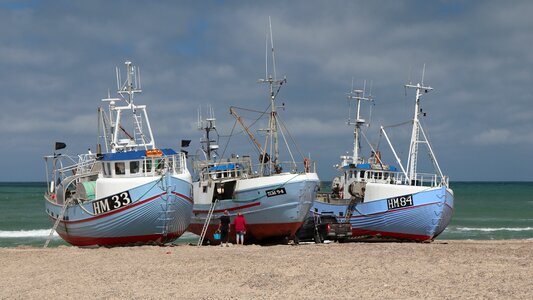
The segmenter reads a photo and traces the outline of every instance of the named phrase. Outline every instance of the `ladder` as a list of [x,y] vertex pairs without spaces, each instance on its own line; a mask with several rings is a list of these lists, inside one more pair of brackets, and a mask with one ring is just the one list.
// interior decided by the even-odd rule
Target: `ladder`
[[357,203],[360,199],[352,195],[346,211],[345,216],[345,223],[350,223],[350,219],[353,213],[353,209],[354,210]]
[[70,201],[70,199],[68,199],[64,204],[62,210],[60,214],[57,218],[55,222],[45,243],[43,248],[47,248],[51,239],[52,239],[53,234],[56,230],[60,222],[63,218],[67,208],[68,204]]
[[136,114],[133,114],[135,126],[134,134],[135,138],[135,142],[138,144],[145,144],[145,137],[142,131],[142,116],[135,113]]
[[197,246],[201,246],[202,245],[209,226],[214,210],[219,201],[218,198],[216,198],[209,210],[201,233],[200,238],[198,241]]
[[166,238],[166,237],[169,232],[169,224],[172,219],[172,218],[168,216],[171,215],[174,211],[175,213],[175,209],[171,209],[171,203],[170,205],[171,198],[170,198],[173,190],[172,186],[168,185],[168,181],[163,181],[165,182],[163,188],[165,189],[166,193],[160,197],[164,200],[164,210],[165,211],[161,212],[161,216],[157,220],[162,221],[163,225],[156,226],[158,227],[156,228],[161,228],[161,230],[160,234],[162,235],[163,239]]

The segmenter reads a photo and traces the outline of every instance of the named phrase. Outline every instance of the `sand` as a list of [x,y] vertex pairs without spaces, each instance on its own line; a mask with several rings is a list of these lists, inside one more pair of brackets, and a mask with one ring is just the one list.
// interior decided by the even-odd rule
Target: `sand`
[[199,247],[184,245],[169,247],[145,246],[139,247],[83,249],[63,246],[58,248],[20,248],[0,249],[0,299],[177,299],[220,299],[224,298],[253,299],[314,299],[318,298],[337,299],[341,298],[360,299],[428,299],[447,298],[476,299],[484,298],[515,299],[533,299],[533,241],[437,241],[430,244],[400,243],[345,243],[262,246],[253,245],[224,247],[214,246]]

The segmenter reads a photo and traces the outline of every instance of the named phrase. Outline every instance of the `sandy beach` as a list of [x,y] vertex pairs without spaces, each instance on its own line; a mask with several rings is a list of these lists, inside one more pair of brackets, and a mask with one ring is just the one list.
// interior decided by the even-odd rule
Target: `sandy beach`
[[437,241],[430,244],[398,243],[345,243],[262,246],[255,245],[223,247],[216,246],[200,247],[184,245],[169,247],[146,246],[140,247],[82,249],[74,247],[63,247],[47,249],[22,247],[0,249],[0,299],[146,299],[191,299],[254,298],[267,299],[358,298],[415,299],[458,298],[477,299],[481,298],[530,299],[533,295],[533,241]]

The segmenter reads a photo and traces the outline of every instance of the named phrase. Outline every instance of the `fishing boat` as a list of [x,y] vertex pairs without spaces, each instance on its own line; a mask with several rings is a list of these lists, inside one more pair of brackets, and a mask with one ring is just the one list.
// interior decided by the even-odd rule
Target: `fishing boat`
[[[400,169],[392,165],[385,164],[380,151],[368,143],[371,149],[371,155],[367,160],[361,155],[360,142],[363,138],[368,141],[362,129],[366,122],[360,115],[361,103],[372,101],[371,97],[366,96],[364,90],[352,90],[348,95],[349,99],[355,101],[355,119],[347,123],[354,126],[354,143],[352,156],[347,155],[341,156],[341,163],[337,165],[339,175],[332,180],[331,193],[320,193],[312,208],[312,213],[334,213],[339,220],[351,223],[353,236],[357,239],[386,239],[416,241],[431,241],[444,231],[451,219],[453,213],[454,195],[449,186],[449,178],[444,176],[420,122],[420,118],[425,115],[421,108],[421,97],[433,89],[424,85],[422,79],[422,84],[407,84],[405,89],[416,89],[414,118],[410,121],[412,127],[410,144],[406,167],[403,166],[383,126],[381,128],[381,134],[387,141]],[[417,171],[419,147],[425,144],[435,171],[434,173],[421,173]]]
[[[53,224],[50,237],[55,230],[63,240],[75,246],[106,246],[156,244],[169,243],[182,235],[189,225],[192,208],[192,178],[187,168],[185,153],[177,153],[169,148],[160,150],[156,146],[145,105],[134,104],[134,95],[142,92],[139,69],[130,62],[125,62],[127,77],[122,84],[120,71],[116,68],[118,98],[107,98],[101,100],[108,104],[108,112],[101,108],[98,109],[98,119],[99,135],[96,153],[88,152],[75,157],[57,152],[66,147],[66,143],[56,143],[54,155],[45,157],[48,187],[44,195],[46,212]],[[102,151],[102,141],[106,151]]]
[[[240,212],[246,218],[246,242],[287,242],[294,238],[296,232],[303,222],[314,201],[319,185],[319,179],[311,159],[302,157],[301,162],[296,162],[290,149],[291,161],[283,162],[280,158],[278,132],[285,138],[285,126],[281,126],[279,116],[276,109],[276,97],[282,85],[286,83],[286,79],[277,80],[274,70],[274,77],[265,75],[265,79],[259,82],[269,84],[269,110],[260,113],[269,117],[264,146],[259,143],[237,112],[237,108],[231,107],[230,112],[243,127],[253,144],[260,160],[255,166],[250,156],[233,155],[229,158],[223,158],[224,154],[217,156],[219,148],[213,139],[211,132],[215,130],[215,119],[212,113],[204,121],[199,114],[198,128],[205,132],[202,141],[202,159],[194,160],[193,167],[196,177],[193,183],[194,207],[189,231],[201,236],[197,244],[216,243],[212,234],[217,230],[220,217],[226,209],[232,219]],[[234,240],[234,235],[230,235],[230,240]],[[266,152],[270,148],[272,155]]]

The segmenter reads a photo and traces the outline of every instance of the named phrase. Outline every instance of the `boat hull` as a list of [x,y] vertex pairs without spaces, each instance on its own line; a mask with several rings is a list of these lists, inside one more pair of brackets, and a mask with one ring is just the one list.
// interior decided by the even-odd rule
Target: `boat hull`
[[[246,242],[258,242],[280,238],[293,238],[295,233],[302,224],[315,199],[319,184],[319,180],[315,173],[295,175],[291,174],[287,176],[280,175],[277,179],[261,184],[260,179],[241,179],[236,185],[247,188],[241,189],[237,188],[233,198],[220,200],[214,210],[204,240],[213,243],[218,243],[213,238],[213,234],[218,228],[220,219],[225,209],[229,212],[231,219],[239,212],[245,216],[246,222]],[[206,204],[195,204],[191,221],[188,231],[201,235],[211,203]],[[281,187],[285,188],[285,194],[267,197],[267,192]],[[230,234],[228,238],[231,242],[235,241],[235,234]],[[231,224],[230,232],[235,233],[233,226]]]
[[[181,236],[186,230],[190,222],[192,207],[191,183],[185,179],[167,174],[154,180],[127,190],[132,201],[130,204],[104,213],[95,214],[94,203],[102,199],[98,199],[67,207],[65,212],[56,229],[57,233],[67,242],[76,246],[107,246],[153,244],[162,244],[170,242]],[[47,199],[46,204],[46,211],[53,223],[55,224],[57,217],[61,215],[63,207]]]
[[[412,205],[408,206],[391,209],[388,202],[392,197],[357,204],[350,219],[353,237],[360,238],[379,238],[400,240],[421,241],[431,241],[444,231],[450,222],[453,214],[454,200],[453,192],[445,187],[437,187],[433,188],[428,188],[421,191],[410,194],[412,197]],[[343,221],[348,205],[344,204],[339,204],[327,203],[320,201],[315,201],[312,211],[319,213],[333,213],[338,217],[339,221]]]

